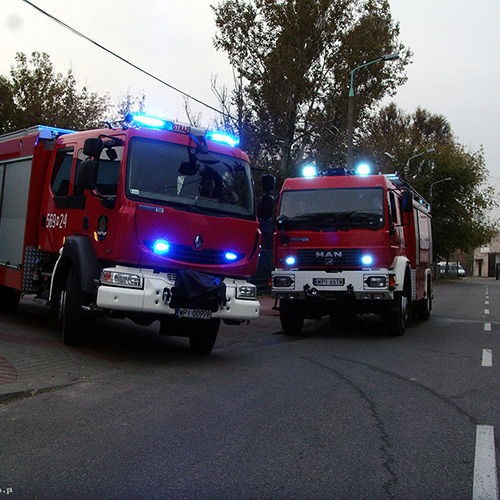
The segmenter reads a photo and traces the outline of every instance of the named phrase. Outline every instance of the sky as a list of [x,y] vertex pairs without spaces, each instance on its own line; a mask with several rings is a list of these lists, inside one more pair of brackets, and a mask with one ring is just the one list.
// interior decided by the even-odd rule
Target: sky
[[[412,113],[419,106],[434,114],[440,114],[447,118],[459,142],[474,152],[483,146],[491,184],[500,191],[500,101],[500,0],[389,0],[393,19],[400,24],[400,40],[413,51],[413,62],[407,69],[408,81],[386,102],[393,101],[405,112]],[[173,86],[214,107],[219,107],[211,86],[211,80],[216,76],[218,86],[233,87],[233,75],[225,53],[216,51],[212,43],[216,29],[211,4],[218,4],[217,0],[64,0],[29,0],[34,4],[88,37]],[[91,91],[103,96],[108,91],[113,105],[129,91],[133,96],[145,92],[147,111],[155,115],[186,121],[183,96],[142,73],[59,25],[22,0],[0,0],[0,74],[8,77],[17,53],[47,52],[57,72],[65,74],[71,67],[80,89],[84,84]],[[215,115],[214,111],[193,102],[189,105],[194,113],[202,112],[202,125],[209,125]]]

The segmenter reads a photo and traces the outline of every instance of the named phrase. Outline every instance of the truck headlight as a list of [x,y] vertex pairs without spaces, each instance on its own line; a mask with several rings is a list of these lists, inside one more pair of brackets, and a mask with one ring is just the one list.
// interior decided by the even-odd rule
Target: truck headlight
[[251,284],[246,284],[237,287],[237,292],[236,297],[242,299],[252,299],[256,298],[257,294],[257,287]]
[[134,274],[115,271],[109,270],[103,270],[101,274],[100,280],[102,284],[125,287],[136,288],[142,288],[143,282],[141,275]]
[[293,286],[294,284],[294,276],[290,275],[280,276],[282,275],[278,275],[273,277],[273,286],[276,288],[289,288]]
[[364,289],[368,288],[385,289],[387,288],[388,281],[387,276],[384,275],[380,276],[366,276],[365,274],[364,279]]

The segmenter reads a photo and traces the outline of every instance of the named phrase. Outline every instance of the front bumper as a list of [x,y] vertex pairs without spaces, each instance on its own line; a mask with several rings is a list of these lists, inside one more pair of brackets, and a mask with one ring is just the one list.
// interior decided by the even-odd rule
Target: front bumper
[[[138,269],[122,267],[114,267],[102,271],[117,272],[140,277],[140,287],[100,284],[97,294],[97,306],[104,309],[128,312],[153,314],[158,315],[174,315],[177,311],[168,305],[168,299],[171,295],[171,291],[175,284],[175,273],[157,273],[150,269]],[[256,298],[241,298],[238,292],[247,287],[253,287],[247,281],[238,279],[226,278],[224,282],[226,286],[226,304],[219,307],[218,311],[213,313],[211,317],[232,321],[247,321],[258,318],[260,313],[260,304]]]
[[348,299],[372,301],[387,300],[392,300],[394,296],[394,288],[390,286],[394,275],[386,269],[370,270],[353,270],[330,273],[323,271],[308,271],[277,269],[272,274],[272,288],[271,293],[274,298],[283,299],[305,299],[312,298],[316,299],[335,300]]

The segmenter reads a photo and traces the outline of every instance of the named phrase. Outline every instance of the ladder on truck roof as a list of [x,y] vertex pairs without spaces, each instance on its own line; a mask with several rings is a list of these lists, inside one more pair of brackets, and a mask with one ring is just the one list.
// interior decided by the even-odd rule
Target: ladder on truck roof
[[418,193],[408,181],[402,177],[402,175],[397,172],[393,174],[384,174],[391,182],[399,188],[405,188],[411,191],[414,196],[414,199],[424,207],[430,210],[430,205],[424,198],[420,193]]

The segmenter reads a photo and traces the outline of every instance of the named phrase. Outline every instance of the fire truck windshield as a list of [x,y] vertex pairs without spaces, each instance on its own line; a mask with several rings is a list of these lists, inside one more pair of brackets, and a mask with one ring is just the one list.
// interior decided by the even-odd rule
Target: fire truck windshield
[[252,187],[250,165],[244,160],[226,155],[211,153],[197,156],[193,149],[185,146],[161,141],[135,137],[130,142],[127,160],[127,193],[131,199],[167,205],[181,206],[188,210],[212,214],[229,215],[243,217],[254,217],[254,200]]
[[285,222],[284,229],[308,229],[320,231],[330,231],[356,229],[362,228],[369,229],[377,229],[384,226],[384,191],[380,188],[356,188],[342,189],[333,189],[285,191],[282,196],[279,214]]

